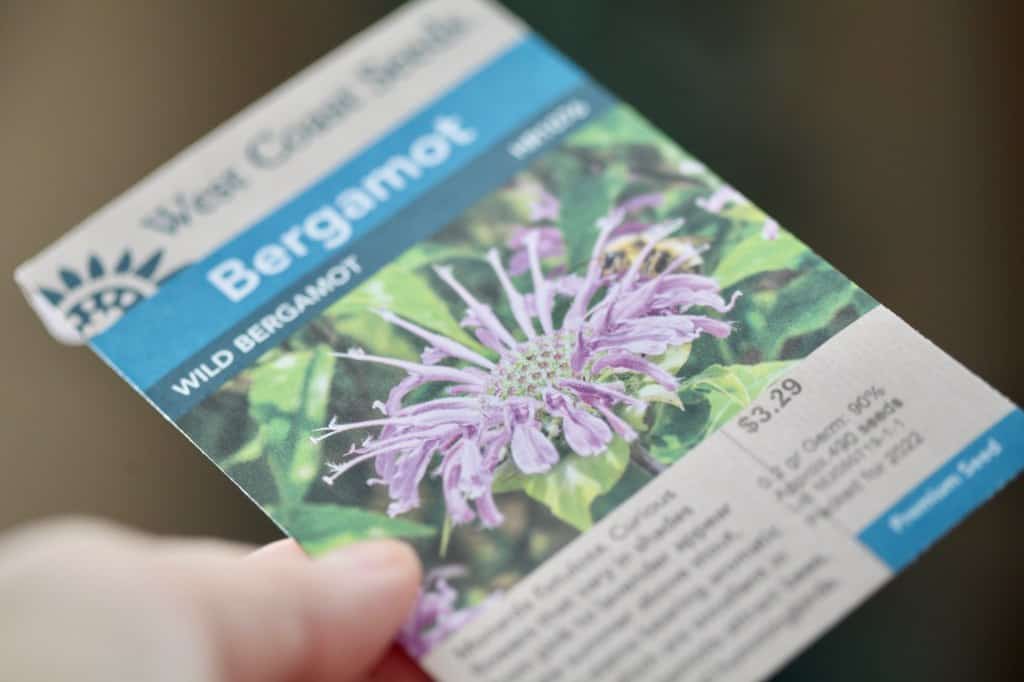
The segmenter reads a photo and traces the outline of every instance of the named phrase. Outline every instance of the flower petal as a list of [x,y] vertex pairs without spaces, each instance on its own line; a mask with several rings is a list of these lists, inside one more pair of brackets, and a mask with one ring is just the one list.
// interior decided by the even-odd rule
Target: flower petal
[[370,355],[358,349],[354,349],[347,352],[335,353],[336,357],[391,366],[403,369],[409,373],[421,376],[427,381],[444,381],[458,383],[476,384],[480,382],[479,377],[468,371],[451,367],[432,365],[426,365],[383,356]]
[[626,422],[615,414],[611,409],[599,404],[596,406],[604,418],[615,432],[627,442],[631,442],[636,439],[637,435],[636,431]]
[[432,443],[425,445],[415,452],[404,455],[396,460],[396,465],[393,475],[390,480],[386,481],[391,502],[387,511],[390,516],[397,516],[419,506],[418,486],[426,474],[434,448]]
[[571,390],[585,403],[592,406],[603,404],[612,405],[622,403],[637,409],[641,409],[646,406],[644,402],[620,390],[621,384],[604,384],[574,380],[563,380],[557,385]]
[[534,339],[536,335],[532,320],[528,312],[522,295],[511,281],[496,249],[490,249],[487,254],[487,259],[503,288],[510,307],[518,325],[528,339]]
[[447,512],[453,523],[457,525],[472,522],[475,518],[475,514],[466,499],[460,486],[460,480],[462,476],[461,460],[457,453],[452,453],[445,459],[442,472],[442,484]]
[[598,417],[583,410],[572,409],[563,421],[563,429],[566,441],[577,454],[584,456],[599,454],[606,450],[612,438],[612,433],[607,423]]
[[601,275],[604,264],[604,252],[611,234],[623,221],[626,213],[616,208],[607,216],[599,220],[597,225],[600,231],[598,238],[593,248],[591,258],[584,278],[584,282],[564,318],[563,327],[574,329],[579,327],[587,313],[592,298],[602,286],[602,280]]
[[511,454],[514,462],[519,470],[527,474],[544,473],[557,463],[559,458],[557,449],[541,431],[531,424],[520,424],[513,428],[511,443]]
[[547,191],[542,189],[539,194],[538,198],[530,206],[531,218],[534,222],[545,221],[557,221],[560,213],[560,203],[559,199]]
[[551,301],[548,289],[548,283],[545,279],[541,267],[538,246],[538,237],[535,233],[527,236],[526,247],[529,259],[530,269],[534,289],[533,299],[537,314],[545,334],[552,334],[554,330],[550,305]]
[[478,444],[471,439],[464,438],[456,454],[459,464],[460,473],[458,482],[459,488],[467,497],[472,498],[478,497],[490,489],[491,477],[483,465],[483,456]]
[[490,308],[476,299],[454,276],[450,267],[434,266],[434,272],[463,299],[470,311],[476,324],[487,329],[503,343],[509,347],[514,347],[516,343],[515,339],[501,323]]
[[491,490],[488,488],[481,496],[476,499],[476,510],[482,524],[487,528],[495,528],[499,526],[503,523],[504,519],[494,500]]
[[730,322],[720,320],[704,316],[692,316],[692,321],[697,328],[717,338],[725,338],[729,336],[733,328]]
[[587,456],[597,454],[606,450],[612,438],[612,432],[608,425],[600,418],[583,409],[577,407],[563,394],[556,391],[548,391],[545,395],[545,401],[550,411],[563,417],[562,422],[563,433],[567,443],[578,455]]
[[728,185],[724,185],[715,190],[709,197],[700,197],[695,201],[696,205],[710,213],[719,214],[730,204],[745,204],[750,203],[748,199],[734,188]]
[[593,364],[592,371],[596,374],[606,369],[624,370],[643,374],[654,380],[668,390],[675,391],[678,387],[678,382],[673,376],[653,363],[639,356],[624,350],[615,350],[601,357]]
[[461,359],[488,369],[494,369],[494,363],[474,351],[447,337],[430,331],[422,327],[404,319],[386,310],[376,310],[376,314],[388,322],[404,329],[428,342],[433,347],[431,349],[449,356]]

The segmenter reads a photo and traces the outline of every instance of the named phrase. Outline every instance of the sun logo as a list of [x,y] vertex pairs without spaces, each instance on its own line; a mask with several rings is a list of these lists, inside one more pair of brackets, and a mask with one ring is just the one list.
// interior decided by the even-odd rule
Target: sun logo
[[84,274],[63,266],[58,273],[64,290],[40,287],[39,292],[47,301],[61,312],[66,320],[85,338],[90,338],[109,328],[123,313],[141,300],[152,296],[158,290],[158,281],[155,275],[164,253],[159,250],[139,265],[135,265],[131,251],[125,250],[113,267],[108,267],[95,254],[89,257]]

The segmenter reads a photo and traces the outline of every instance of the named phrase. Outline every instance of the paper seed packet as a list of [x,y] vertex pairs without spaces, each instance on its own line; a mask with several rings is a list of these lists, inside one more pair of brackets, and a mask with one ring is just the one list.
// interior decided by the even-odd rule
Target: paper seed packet
[[1017,474],[1024,463],[1024,413],[926,340],[499,6],[477,0],[425,0],[410,4],[307,69],[176,157],[17,271],[17,280],[54,335],[67,342],[85,341],[312,555],[367,538],[399,537],[417,548],[426,569],[419,605],[402,632],[402,643],[440,680],[751,680],[765,677],[848,612]]

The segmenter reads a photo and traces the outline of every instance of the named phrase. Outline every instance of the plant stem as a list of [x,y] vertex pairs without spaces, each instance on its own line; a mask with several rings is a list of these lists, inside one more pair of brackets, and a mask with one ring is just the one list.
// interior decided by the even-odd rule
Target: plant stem
[[657,476],[666,470],[666,465],[652,457],[643,447],[636,443],[633,443],[630,449],[630,458],[632,462],[652,476]]
[[442,530],[439,550],[439,554],[442,559],[446,556],[451,536],[452,528],[451,518],[446,513]]

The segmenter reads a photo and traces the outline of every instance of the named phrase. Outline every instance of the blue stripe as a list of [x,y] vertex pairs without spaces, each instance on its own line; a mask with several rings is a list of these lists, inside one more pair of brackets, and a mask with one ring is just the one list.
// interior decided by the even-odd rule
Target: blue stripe
[[[251,316],[329,262],[335,262],[361,238],[382,225],[453,176],[561,96],[581,86],[586,76],[537,37],[529,37],[496,59],[361,154],[337,168],[209,256],[171,279],[155,296],[137,305],[109,330],[92,340],[93,348],[135,386],[146,391],[238,323]],[[407,153],[413,140],[431,130],[438,116],[457,116],[478,135],[471,145],[454,147],[445,164],[424,171],[422,176],[383,202],[361,220],[352,222],[352,241],[336,251],[312,250],[283,273],[265,279],[258,288],[238,303],[232,302],[206,280],[211,267],[229,258],[248,259],[262,245],[277,242],[283,232],[323,205],[332,203],[340,190],[358,185],[367,174],[395,155]]]
[[1024,467],[1024,413],[1016,407],[1010,414],[998,422],[931,475],[865,528],[858,538],[895,572],[901,570],[976,508],[981,505],[1016,476]]

